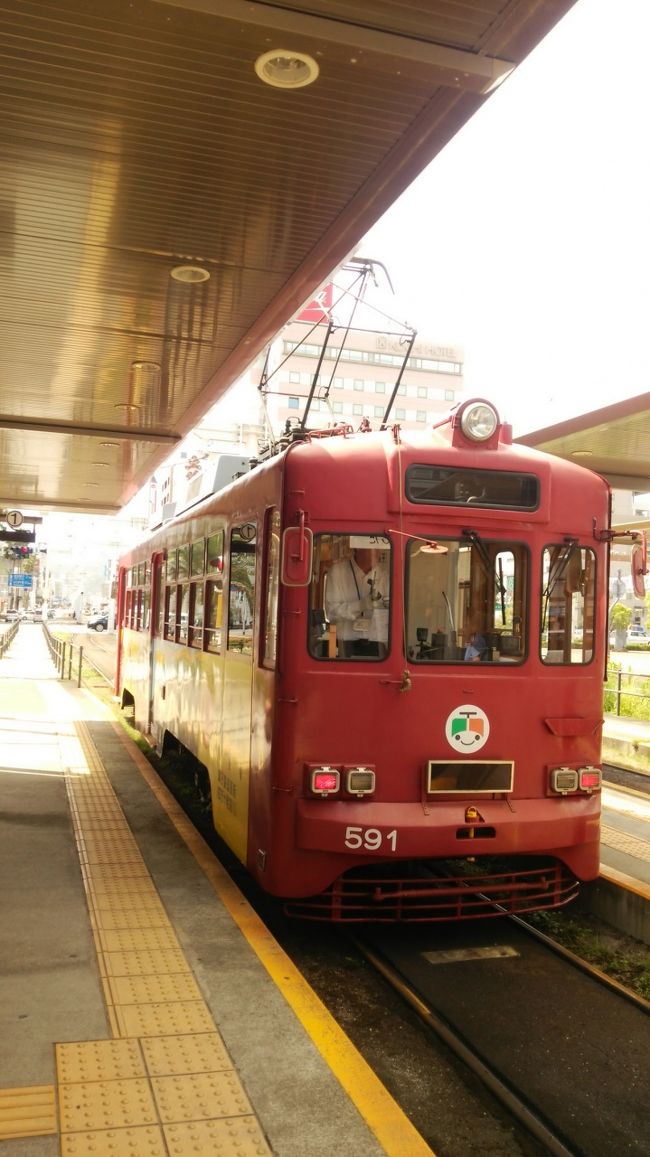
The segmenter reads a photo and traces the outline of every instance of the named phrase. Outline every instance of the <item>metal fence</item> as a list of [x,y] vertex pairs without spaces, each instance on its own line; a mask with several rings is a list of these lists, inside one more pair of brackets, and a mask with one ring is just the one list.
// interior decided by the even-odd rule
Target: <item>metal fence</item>
[[82,644],[75,644],[72,640],[59,638],[50,631],[47,625],[43,622],[43,629],[51,657],[61,678],[69,680],[75,680],[77,687],[81,687],[83,667],[89,667],[110,686],[112,685],[111,679],[85,655]]
[[20,624],[17,619],[9,628],[0,635],[0,658],[3,658],[5,652],[11,644],[16,635]]
[[[615,668],[607,667],[607,686],[605,690],[605,696],[609,695],[613,697],[614,707],[609,713],[620,717],[623,713],[621,709],[623,697],[641,701],[650,700],[650,691],[636,688],[650,685],[650,673],[646,674],[637,672],[626,672]],[[636,715],[626,712],[624,713],[632,718],[648,718],[646,713]]]

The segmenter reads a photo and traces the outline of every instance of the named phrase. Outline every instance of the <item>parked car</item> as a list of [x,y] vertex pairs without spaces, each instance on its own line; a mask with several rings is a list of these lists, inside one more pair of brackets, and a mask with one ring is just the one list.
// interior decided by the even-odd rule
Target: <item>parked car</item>
[[637,641],[646,641],[649,637],[647,631],[639,625],[632,625],[627,632],[627,640],[632,642]]
[[88,628],[100,632],[108,629],[108,615],[105,613],[100,613],[92,616],[88,619],[87,624]]

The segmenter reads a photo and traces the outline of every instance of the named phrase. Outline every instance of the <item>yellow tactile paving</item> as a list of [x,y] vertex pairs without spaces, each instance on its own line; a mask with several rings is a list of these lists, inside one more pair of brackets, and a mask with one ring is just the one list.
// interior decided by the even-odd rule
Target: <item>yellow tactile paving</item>
[[603,843],[610,848],[618,850],[643,861],[650,862],[650,846],[647,842],[628,833],[624,833],[617,829],[606,825],[601,825],[601,838]]
[[164,1134],[167,1142],[170,1157],[201,1157],[208,1154],[213,1157],[270,1157],[270,1151],[255,1117],[238,1117],[240,1118],[169,1124],[164,1126]]
[[[78,740],[68,735],[63,746],[68,772],[66,783],[110,1026],[114,1040],[57,1045],[56,1053],[63,1157],[104,1157],[132,1153],[136,1157],[202,1154],[242,1157],[270,1152],[204,1001],[118,802],[85,728],[80,724]],[[162,1134],[161,1119],[173,1131]],[[242,1126],[233,1123],[238,1116],[246,1123]],[[154,1102],[151,1086],[157,1082]]]
[[180,1075],[192,1073],[212,1072],[232,1068],[232,1062],[218,1033],[213,1031],[203,1034],[196,1034],[167,1037],[153,1037],[141,1040],[141,1046],[145,1059],[147,1070],[151,1076]]
[[113,864],[118,856],[120,864],[127,864],[132,862],[143,863],[143,858],[134,840],[125,837],[117,826],[113,831],[102,835],[86,835],[77,841],[79,850],[82,856],[88,863],[105,864]]
[[153,1093],[161,1120],[165,1123],[246,1115],[250,1115],[253,1111],[237,1075],[233,1070],[226,1070],[216,1073],[208,1073],[180,1076],[152,1077]]
[[134,1036],[141,1037],[206,1032],[213,1028],[214,1024],[209,1010],[203,1000],[159,1003],[127,1004],[114,1006],[116,1021],[119,1027],[121,1036]]
[[146,1076],[147,1070],[143,1053],[137,1040],[118,1039],[113,1040],[78,1042],[69,1042],[57,1044],[55,1050],[58,1082],[61,1084],[128,1079]]
[[102,961],[104,968],[103,974],[109,976],[141,975],[163,973],[176,973],[186,971],[191,971],[182,951],[178,950],[148,950],[125,952],[99,952],[100,962],[100,971]]
[[93,914],[98,928],[106,931],[117,929],[151,929],[167,926],[168,919],[162,907],[138,905],[129,910],[118,907],[99,906],[92,900]]
[[110,953],[119,952],[161,951],[180,950],[180,944],[169,923],[160,927],[150,928],[130,928],[106,930],[99,933],[99,944],[102,951]]
[[49,1085],[10,1089],[0,1089],[0,1139],[5,1140],[36,1136],[50,1135],[57,1132],[55,1088]]
[[88,881],[88,889],[95,902],[100,906],[131,907],[138,903],[154,907],[162,905],[150,877],[135,877],[118,880],[111,879],[110,874],[105,874],[102,879],[94,878]]
[[146,866],[143,861],[129,863],[125,864],[116,860],[111,862],[92,863],[80,856],[84,873],[91,879],[98,882],[111,880],[115,881],[140,878],[148,879],[149,875]]
[[149,1003],[161,1003],[173,1001],[201,1001],[201,992],[191,972],[184,973],[106,978],[106,985],[111,998],[110,1003],[118,1005],[127,1005]]
[[[66,1134],[61,1139],[61,1157],[169,1157],[170,1150],[165,1141],[162,1129],[158,1126],[140,1126],[142,1127],[88,1131]],[[193,1157],[199,1157],[201,1150],[194,1149]]]
[[117,1128],[131,1126],[158,1124],[159,1120],[149,1081],[143,1077],[116,1080],[63,1084],[59,1085],[59,1107],[62,1132],[74,1132],[84,1130]]

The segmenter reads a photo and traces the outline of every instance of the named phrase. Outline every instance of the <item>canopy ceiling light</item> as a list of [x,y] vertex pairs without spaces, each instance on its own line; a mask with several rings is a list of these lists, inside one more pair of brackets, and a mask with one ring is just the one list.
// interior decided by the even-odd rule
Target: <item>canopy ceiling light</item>
[[209,280],[211,275],[207,269],[196,265],[180,265],[171,269],[170,274],[171,278],[181,283],[188,284],[197,284]]
[[316,61],[308,54],[284,49],[274,49],[259,56],[255,62],[255,71],[258,77],[265,83],[273,87],[289,89],[304,87],[314,82],[319,74],[319,67]]

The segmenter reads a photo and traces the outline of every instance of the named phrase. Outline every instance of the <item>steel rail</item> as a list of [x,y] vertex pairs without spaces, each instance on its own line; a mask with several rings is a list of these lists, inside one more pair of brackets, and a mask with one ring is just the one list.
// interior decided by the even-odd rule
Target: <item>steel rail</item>
[[557,955],[579,970],[617,994],[647,1014],[650,1014],[650,1002],[598,968],[594,965],[580,957],[545,933],[531,925],[525,920],[518,916],[504,913],[508,919],[514,922],[529,935],[542,943]]
[[495,1098],[522,1126],[530,1136],[542,1144],[552,1157],[578,1157],[576,1151],[569,1148],[535,1111],[528,1105],[470,1047],[464,1039],[436,1012],[430,1007],[395,968],[373,949],[355,937],[350,937],[358,952],[369,962],[415,1011],[420,1018],[454,1055],[476,1076]]

